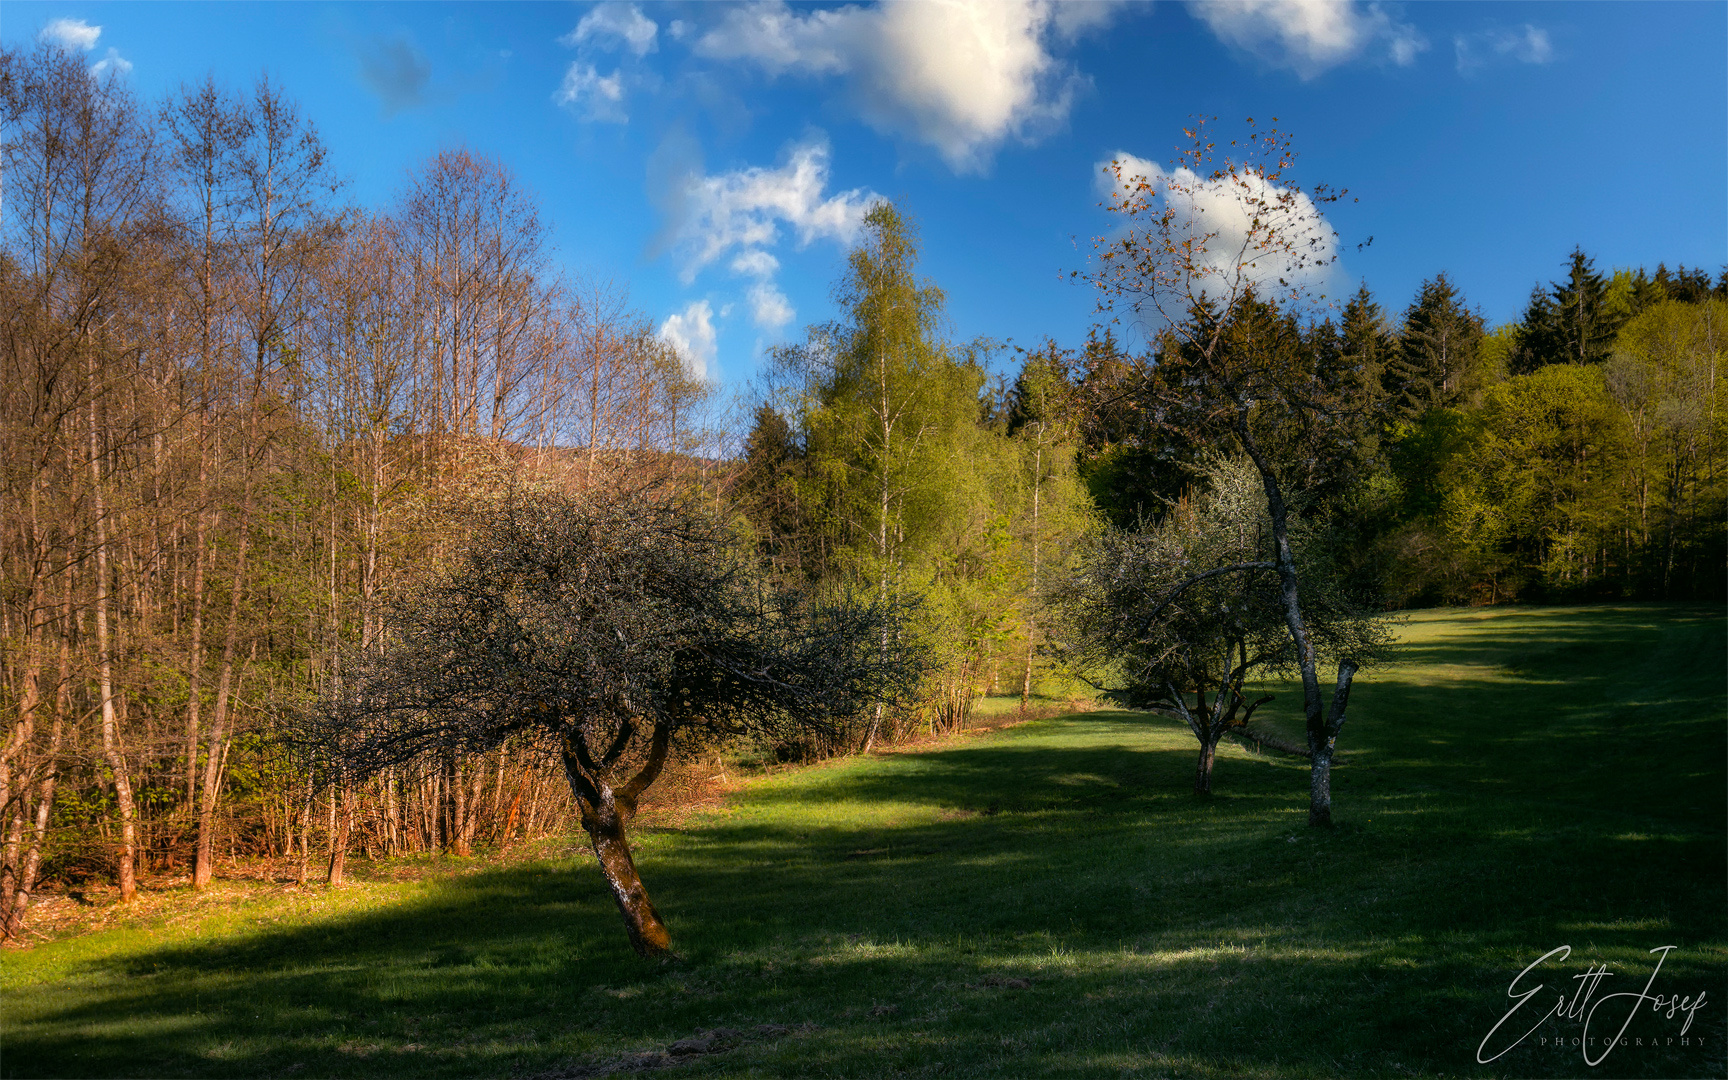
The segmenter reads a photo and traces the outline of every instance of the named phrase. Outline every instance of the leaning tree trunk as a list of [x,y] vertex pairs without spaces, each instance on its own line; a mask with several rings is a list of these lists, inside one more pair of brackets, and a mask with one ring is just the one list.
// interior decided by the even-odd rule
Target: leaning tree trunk
[[[566,773],[586,832],[622,917],[631,945],[639,956],[649,958],[671,955],[670,934],[650,899],[634,863],[625,827],[635,811],[638,797],[657,777],[669,753],[670,729],[662,724],[655,732],[644,769],[627,783],[615,789],[607,779],[608,768],[595,761],[579,731],[567,739],[563,757]],[[614,759],[628,738],[626,734],[602,760]]]
[[602,786],[600,799],[596,804],[578,797],[582,822],[623,919],[632,946],[640,957],[664,956],[671,952],[669,933],[648,895],[635,866],[627,839],[623,817],[610,790]]

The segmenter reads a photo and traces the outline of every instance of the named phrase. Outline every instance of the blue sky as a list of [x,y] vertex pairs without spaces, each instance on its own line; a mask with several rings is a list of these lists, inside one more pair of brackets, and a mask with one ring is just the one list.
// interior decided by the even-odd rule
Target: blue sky
[[781,3],[503,4],[42,3],[7,0],[0,39],[20,46],[47,28],[93,63],[116,65],[149,101],[209,74],[238,89],[268,71],[319,126],[354,203],[383,209],[430,154],[458,146],[499,159],[538,196],[567,271],[628,285],[634,305],[683,345],[716,382],[739,387],[755,372],[764,348],[834,314],[830,291],[863,207],[876,196],[896,199],[921,223],[925,272],[946,290],[952,336],[1077,343],[1093,320],[1091,293],[1067,280],[1111,221],[1099,205],[1098,167],[1118,151],[1166,162],[1190,116],[1278,118],[1298,141],[1297,183],[1347,186],[1358,199],[1326,210],[1343,240],[1342,282],[1366,281],[1390,312],[1401,311],[1425,279],[1444,269],[1493,324],[1517,318],[1533,284],[1559,276],[1570,248],[1581,244],[1604,267],[1686,263],[1718,270],[1728,254],[1728,4],[1042,3],[787,6]]

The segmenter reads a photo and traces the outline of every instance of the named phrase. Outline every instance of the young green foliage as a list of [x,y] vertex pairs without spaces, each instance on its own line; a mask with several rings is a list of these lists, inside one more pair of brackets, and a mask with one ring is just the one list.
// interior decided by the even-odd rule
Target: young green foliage
[[[1054,410],[1027,432],[1006,436],[985,397],[987,354],[999,346],[984,340],[957,347],[943,338],[941,290],[917,276],[917,231],[900,209],[886,203],[872,209],[836,292],[845,319],[813,330],[805,343],[778,353],[776,376],[793,386],[779,410],[759,411],[740,488],[740,505],[780,562],[814,579],[845,582],[885,600],[917,596],[922,614],[910,631],[925,640],[937,658],[919,716],[876,715],[860,741],[868,748],[900,722],[947,730],[964,724],[979,683],[1024,628],[1029,648],[1035,639],[1029,597],[1039,563],[1083,515],[1083,496],[1071,481],[1073,452]],[[781,431],[781,416],[797,417]]]

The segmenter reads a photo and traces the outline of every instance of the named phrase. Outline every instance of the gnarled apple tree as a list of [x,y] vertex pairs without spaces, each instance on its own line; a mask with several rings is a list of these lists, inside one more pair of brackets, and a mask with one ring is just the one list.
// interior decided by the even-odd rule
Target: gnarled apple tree
[[507,739],[539,740],[560,757],[584,826],[637,953],[648,957],[670,951],[670,937],[637,872],[625,830],[642,795],[660,774],[681,731],[843,726],[877,704],[908,698],[923,669],[916,649],[894,645],[905,612],[879,599],[821,597],[776,586],[742,553],[726,523],[691,503],[634,491],[601,497],[535,496],[480,515],[453,568],[406,594],[391,608],[381,645],[348,657],[339,680],[298,714],[302,737],[349,776],[492,749]]

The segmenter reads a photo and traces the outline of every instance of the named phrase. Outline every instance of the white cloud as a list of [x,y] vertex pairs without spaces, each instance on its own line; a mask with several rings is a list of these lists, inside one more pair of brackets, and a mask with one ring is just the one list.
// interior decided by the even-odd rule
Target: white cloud
[[871,206],[881,197],[863,188],[829,194],[829,148],[824,141],[810,141],[791,147],[784,164],[777,168],[751,167],[709,177],[695,170],[667,185],[671,190],[668,233],[684,284],[690,284],[703,269],[733,252],[727,267],[734,276],[755,279],[747,294],[753,321],[763,330],[776,331],[794,321],[795,309],[773,282],[781,261],[768,250],[783,241],[783,230],[791,232],[799,249],[821,239],[848,245],[855,239]]
[[1373,47],[1397,66],[1411,66],[1418,54],[1428,48],[1428,41],[1411,25],[1396,22],[1378,3],[1359,4],[1351,0],[1189,0],[1188,9],[1222,41],[1273,65],[1291,68],[1302,80],[1311,79],[1329,69],[1353,59]]
[[843,76],[862,118],[879,131],[907,136],[934,147],[955,172],[981,172],[987,167],[995,147],[1010,136],[1026,139],[1066,119],[1074,93],[1086,82],[1048,52],[1047,43],[1105,25],[1114,14],[1114,3],[1058,3],[1051,0],[934,0],[798,12],[779,0],[766,1],[733,9],[695,44],[696,53],[713,59],[752,62],[769,75]]
[[1417,55],[1429,48],[1428,40],[1408,24],[1393,26],[1393,32],[1387,37],[1387,56],[1396,66],[1409,67],[1414,65]]
[[775,262],[764,250],[780,241],[782,224],[794,231],[799,248],[823,238],[846,244],[854,239],[868,210],[881,197],[859,188],[826,196],[829,173],[829,149],[824,142],[811,141],[794,147],[780,168],[751,167],[713,176],[693,175],[674,185],[671,231],[672,244],[682,262],[681,279],[688,285],[698,272],[735,248],[740,254],[734,272],[757,274],[761,256]]
[[69,51],[91,51],[95,46],[102,31],[101,26],[92,26],[80,19],[58,18],[46,24],[40,32],[39,38],[44,41],[50,41]]
[[[1110,196],[1130,194],[1143,176],[1150,190],[1145,199],[1156,214],[1162,206],[1171,209],[1177,241],[1193,239],[1199,248],[1196,291],[1213,297],[1229,291],[1234,281],[1299,288],[1322,288],[1332,276],[1338,236],[1306,193],[1298,193],[1286,204],[1279,197],[1288,193],[1250,172],[1237,179],[1209,180],[1184,167],[1169,172],[1156,163],[1127,153],[1118,153],[1097,166],[1101,194]],[[1275,206],[1273,227],[1290,240],[1298,253],[1295,257],[1273,253],[1255,256],[1250,247],[1253,220],[1266,220],[1265,206]],[[1109,165],[1120,162],[1120,178]]]
[[[629,121],[626,106],[627,89],[643,84],[641,59],[657,49],[658,26],[633,3],[605,2],[593,6],[569,33],[557,39],[560,44],[578,49],[578,59],[569,64],[553,100],[572,109],[586,122],[623,124]],[[634,55],[635,60],[626,59],[608,75],[602,75],[593,62],[596,49],[623,49]]]
[[1547,31],[1531,24],[1525,24],[1517,30],[1489,29],[1466,35],[1455,35],[1454,42],[1457,71],[1466,74],[1484,65],[1490,59],[1503,59],[1526,63],[1543,65],[1552,62],[1555,53]]
[[734,274],[752,276],[760,278],[770,278],[779,268],[779,261],[767,252],[759,250],[749,250],[741,253],[733,259],[730,268]]
[[628,119],[624,106],[623,76],[621,71],[615,71],[609,76],[601,76],[593,65],[582,61],[574,61],[568,67],[559,90],[554,93],[553,100],[559,104],[576,109],[588,122],[625,123]]
[[850,67],[851,38],[858,34],[857,26],[871,14],[855,7],[814,11],[802,16],[778,0],[767,0],[761,3],[730,9],[719,26],[702,36],[694,46],[699,54],[716,59],[754,61],[772,76],[793,72],[808,74],[840,74]]
[[699,378],[706,379],[716,357],[717,338],[713,323],[713,311],[707,300],[699,300],[691,303],[681,312],[668,316],[658,331],[659,337],[679,352],[689,372]]
[[134,69],[133,63],[120,55],[116,48],[108,48],[105,58],[91,66],[90,73],[97,78],[105,77],[110,71],[122,77]]
[[558,40],[566,46],[577,46],[586,41],[607,42],[614,41],[626,47],[639,58],[657,49],[657,24],[645,16],[636,5],[631,3],[603,2],[591,9],[578,23],[573,31]]
[[1058,35],[1066,41],[1072,41],[1089,31],[1103,29],[1115,18],[1117,8],[1123,5],[1117,0],[1068,0],[1052,4],[1051,25]]
[[1549,63],[1553,58],[1553,49],[1546,30],[1526,24],[1522,35],[1514,37],[1501,51],[1508,53],[1523,62],[1539,64]]
[[773,331],[781,330],[795,319],[795,312],[787,297],[768,281],[760,281],[750,288],[748,295],[753,322],[762,329]]
[[735,256],[728,267],[735,276],[755,277],[756,282],[749,290],[747,295],[753,321],[759,328],[770,331],[778,331],[795,320],[795,310],[788,299],[772,281],[780,266],[779,260],[767,252],[759,249],[748,249]]

